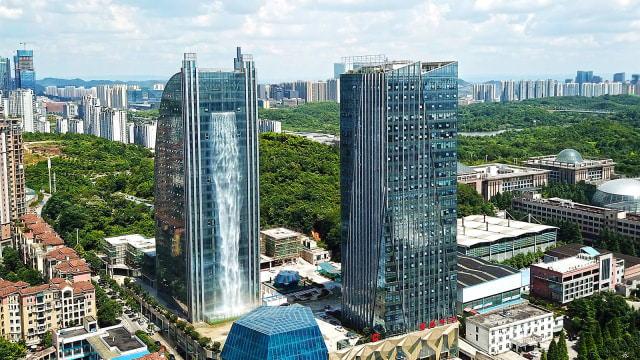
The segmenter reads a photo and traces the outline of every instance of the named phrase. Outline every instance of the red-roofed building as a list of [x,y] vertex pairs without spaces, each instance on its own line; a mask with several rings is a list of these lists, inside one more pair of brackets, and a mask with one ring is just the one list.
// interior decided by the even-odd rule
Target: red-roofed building
[[53,276],[65,279],[71,282],[90,281],[91,275],[91,271],[84,259],[77,259],[73,260],[62,262],[56,266],[53,271]]
[[61,278],[54,278],[49,283],[31,287],[25,282],[14,283],[0,279],[0,320],[0,335],[9,340],[17,340],[24,338],[29,345],[39,343],[42,335],[49,330],[53,331],[74,324],[82,323],[82,319],[87,316],[96,316],[95,295],[95,287],[88,281],[83,281],[71,283]]
[[54,272],[55,267],[64,262],[71,260],[80,259],[79,255],[75,251],[75,250],[68,247],[61,247],[51,251],[46,254],[42,273],[45,279],[51,279],[55,277]]

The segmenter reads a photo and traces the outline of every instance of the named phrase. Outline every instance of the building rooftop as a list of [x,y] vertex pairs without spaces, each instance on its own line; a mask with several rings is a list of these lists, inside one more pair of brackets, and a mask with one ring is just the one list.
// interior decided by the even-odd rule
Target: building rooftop
[[473,172],[483,174],[492,179],[508,178],[512,177],[516,175],[538,175],[548,173],[550,172],[550,170],[531,168],[520,166],[506,164],[496,163],[478,165],[470,167],[473,171]]
[[[546,252],[547,255],[560,258],[575,256],[584,251],[582,249],[586,248],[586,246],[581,244],[567,244],[565,245],[556,247],[552,249],[548,249]],[[612,253],[614,258],[620,259],[624,260],[624,264],[625,268],[629,268],[635,266],[640,265],[640,258],[633,256],[615,252],[595,248],[595,251],[603,255],[607,254]]]
[[300,233],[284,228],[272,228],[274,229],[270,229],[261,231],[261,234],[263,234],[267,236],[278,240],[291,238],[293,237],[297,237],[301,234]]
[[527,302],[522,302],[515,305],[480,314],[467,318],[467,323],[472,323],[477,324],[486,328],[490,328],[523,321],[530,318],[552,313],[551,311],[532,305]]
[[561,259],[553,262],[545,263],[533,264],[532,267],[536,267],[546,269],[557,272],[563,273],[588,267],[599,264],[592,256],[585,254],[579,254],[578,256]]
[[569,163],[580,163],[584,162],[584,160],[579,152],[573,149],[565,149],[560,152],[556,157],[556,161],[560,162]]
[[150,240],[139,234],[131,234],[129,235],[125,235],[113,237],[105,238],[103,240],[113,246],[119,245],[123,245],[129,243],[144,242]]
[[[294,306],[285,307],[273,306],[261,306],[239,319],[235,321],[234,325],[236,324],[248,328],[266,335],[273,335],[311,327],[318,327],[317,322],[310,309],[305,306]],[[266,322],[265,319],[271,319]]]
[[489,262],[476,257],[474,257],[458,254],[457,262],[458,264],[458,274],[457,281],[459,287],[463,288],[487,282],[503,277],[515,274],[519,274],[519,271],[508,266]]
[[558,228],[551,226],[538,224],[500,218],[482,215],[471,215],[466,217],[457,219],[457,240],[458,246],[469,247],[482,243],[489,243],[506,238],[515,238],[523,235],[530,234],[539,233],[552,230]]
[[617,179],[606,182],[597,188],[599,189],[597,190],[611,194],[629,196],[633,197],[640,198],[640,181],[633,179]]

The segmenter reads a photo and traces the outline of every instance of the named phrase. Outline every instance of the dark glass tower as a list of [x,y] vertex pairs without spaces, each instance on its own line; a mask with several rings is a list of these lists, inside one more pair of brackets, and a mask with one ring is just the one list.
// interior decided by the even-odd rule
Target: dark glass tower
[[350,326],[358,328],[368,327],[385,336],[405,333],[439,325],[456,316],[456,232],[457,92],[457,62],[424,63],[420,62],[383,62],[362,65],[356,70],[341,75],[341,211],[343,288],[342,307],[343,320]]
[[185,54],[181,72],[176,74],[168,81],[162,96],[157,132],[155,166],[155,198],[158,290],[172,298],[186,310],[191,321],[222,319],[245,313],[259,304],[259,205],[257,108],[255,68],[251,55],[242,54],[239,47],[233,70],[202,70],[197,68],[195,54]]
[[[10,59],[6,58],[0,57],[0,89],[4,98],[9,98],[9,93],[11,89],[11,80],[10,63]],[[0,100],[2,99],[0,96]]]
[[14,58],[15,76],[15,89],[32,89],[35,95],[35,73],[33,59],[33,50],[17,50],[17,54]]

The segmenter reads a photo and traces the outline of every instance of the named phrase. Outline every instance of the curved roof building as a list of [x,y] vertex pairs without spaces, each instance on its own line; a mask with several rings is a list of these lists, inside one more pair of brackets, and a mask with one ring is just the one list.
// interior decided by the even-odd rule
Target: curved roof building
[[619,179],[607,182],[598,187],[598,189],[592,199],[593,205],[615,209],[623,210],[640,215],[640,181],[633,179]]
[[584,160],[579,152],[573,149],[565,149],[560,152],[556,157],[556,161],[558,162],[575,164],[584,162]]
[[287,307],[273,306],[263,306],[256,309],[234,322],[220,357],[225,360],[295,360],[299,359],[318,360],[326,360],[328,356],[328,350],[316,320],[309,308],[297,305]]

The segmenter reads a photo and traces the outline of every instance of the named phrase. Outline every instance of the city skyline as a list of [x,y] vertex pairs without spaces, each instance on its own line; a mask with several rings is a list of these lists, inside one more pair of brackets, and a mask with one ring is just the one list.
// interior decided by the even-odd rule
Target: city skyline
[[[460,61],[460,78],[478,81],[507,79],[520,72],[527,77],[574,74],[579,69],[593,70],[606,77],[618,72],[639,72],[634,61],[638,51],[631,45],[640,38],[640,4],[622,0],[605,3],[596,1],[572,2],[565,1],[513,2],[479,0],[475,1],[410,1],[400,9],[396,5],[380,1],[358,1],[340,2],[332,0],[302,1],[279,0],[275,3],[257,0],[238,3],[223,1],[208,3],[189,1],[174,4],[143,1],[131,5],[123,0],[98,0],[86,2],[42,1],[35,2],[0,1],[0,28],[6,36],[0,39],[0,55],[11,59],[18,49],[34,49],[38,77],[126,79],[137,78],[166,78],[173,73],[173,60],[184,52],[197,51],[203,62],[215,64],[214,59],[232,56],[231,46],[238,44],[250,50],[262,65],[260,83],[293,80],[318,80],[332,77],[334,63],[346,55],[393,54],[394,58],[437,58]],[[425,38],[430,38],[430,47],[418,46]],[[404,33],[400,42],[397,33]]]

